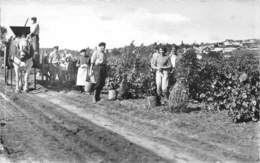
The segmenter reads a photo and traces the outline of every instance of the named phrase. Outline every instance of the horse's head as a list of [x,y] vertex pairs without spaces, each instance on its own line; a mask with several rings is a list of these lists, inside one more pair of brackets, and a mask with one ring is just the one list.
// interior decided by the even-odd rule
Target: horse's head
[[18,55],[21,61],[25,61],[31,57],[31,53],[30,55],[31,49],[30,49],[31,47],[30,42],[25,38],[21,38],[18,42],[17,46],[18,50]]

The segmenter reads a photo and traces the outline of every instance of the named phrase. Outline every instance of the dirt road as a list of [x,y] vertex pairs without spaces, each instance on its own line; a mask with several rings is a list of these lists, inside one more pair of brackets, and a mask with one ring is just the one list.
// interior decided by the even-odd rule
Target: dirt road
[[8,157],[15,161],[60,162],[168,162],[151,152],[128,141],[121,136],[105,129],[75,115],[65,111],[60,110],[58,106],[40,103],[40,99],[36,101],[31,96],[23,95],[19,96],[15,95],[11,97],[12,102],[6,96],[1,93],[1,105],[5,108],[2,114],[6,121],[6,125],[2,131],[2,142]]
[[215,113],[203,111],[186,114],[174,114],[166,112],[160,107],[151,109],[147,109],[144,100],[109,101],[104,100],[97,104],[92,104],[90,96],[84,95],[75,91],[63,92],[42,89],[26,93],[15,94],[10,87],[4,87],[2,79],[0,82],[0,114],[1,124],[1,143],[5,149],[0,158],[4,157],[13,162],[115,162],[209,162],[259,162],[259,123],[235,124],[229,120],[225,111]]

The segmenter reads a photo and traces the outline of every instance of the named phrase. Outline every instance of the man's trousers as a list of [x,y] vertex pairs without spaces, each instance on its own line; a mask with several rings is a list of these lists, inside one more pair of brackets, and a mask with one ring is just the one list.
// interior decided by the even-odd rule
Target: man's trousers
[[167,93],[168,91],[169,74],[169,72],[165,70],[161,70],[163,71],[156,71],[156,77],[157,93],[158,95],[162,95],[162,93]]
[[107,72],[106,65],[94,65],[93,70],[95,82],[96,82],[94,88],[94,95],[96,100],[98,101],[100,98],[100,94],[103,87],[104,87],[107,74]]

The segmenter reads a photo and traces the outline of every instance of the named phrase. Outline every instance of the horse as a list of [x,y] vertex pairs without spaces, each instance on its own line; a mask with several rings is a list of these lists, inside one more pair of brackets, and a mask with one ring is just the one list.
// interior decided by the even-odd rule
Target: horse
[[[8,54],[8,58],[14,69],[15,73],[16,84],[15,88],[15,92],[20,92],[23,85],[23,90],[26,92],[28,92],[28,85],[29,75],[33,65],[33,59],[34,51],[32,46],[28,38],[22,37],[20,38],[11,39],[9,45]],[[22,81],[22,74],[24,71],[24,84]]]

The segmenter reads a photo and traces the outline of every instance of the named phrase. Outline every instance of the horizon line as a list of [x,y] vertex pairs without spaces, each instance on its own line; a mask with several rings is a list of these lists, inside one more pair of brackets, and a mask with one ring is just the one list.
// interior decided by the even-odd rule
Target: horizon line
[[[223,42],[227,40],[239,41],[250,40],[260,40],[260,38],[254,38],[238,39],[234,39],[229,38],[225,39],[221,41],[212,41],[204,42],[196,43],[198,42],[188,43],[187,42],[185,43],[183,40],[183,44],[188,44],[188,45],[197,44],[210,44],[219,43]],[[137,45],[134,42],[133,44],[138,47],[139,46],[141,46],[143,44],[145,46],[149,46],[155,44],[155,43],[160,44],[164,44],[177,45],[181,45],[181,43],[179,44],[175,43],[171,43],[167,42],[168,43],[162,42],[154,41],[156,42],[150,43],[141,43]],[[122,46],[116,46],[109,48],[106,49],[110,49],[123,48],[123,47],[131,45],[131,41],[130,43]],[[60,45],[55,45],[51,47],[40,47],[40,49],[43,48],[47,49],[51,49],[55,46],[59,46]],[[72,49],[68,48],[61,48],[63,51],[64,49],[78,51],[77,49],[71,48]],[[96,46],[93,48],[91,48],[90,46],[86,46],[88,47],[84,47],[87,48],[94,49],[94,48],[98,46]],[[84,49],[84,48],[80,48],[83,49]]]

